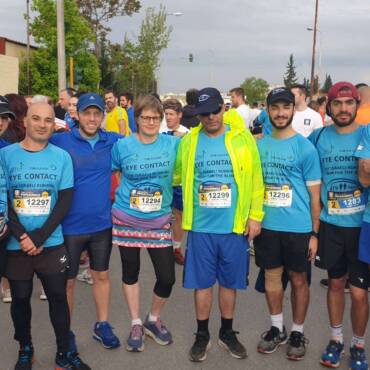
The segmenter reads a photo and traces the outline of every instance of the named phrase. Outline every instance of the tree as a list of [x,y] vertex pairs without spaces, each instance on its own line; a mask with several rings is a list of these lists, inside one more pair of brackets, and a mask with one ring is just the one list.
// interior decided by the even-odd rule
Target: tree
[[284,83],[287,88],[289,88],[294,85],[297,84],[298,78],[297,80],[296,68],[295,66],[293,54],[291,54],[287,65],[286,70],[284,77]]
[[95,34],[95,52],[98,57],[100,57],[102,52],[100,48],[101,42],[111,30],[111,28],[107,26],[107,22],[111,19],[117,16],[122,16],[126,15],[130,16],[134,13],[139,11],[141,7],[140,1],[136,0],[76,0],[81,13],[89,23]]
[[331,78],[330,74],[326,74],[325,80],[323,86],[321,90],[323,93],[327,93],[333,84],[332,82],[332,78]]
[[269,89],[269,85],[268,82],[263,79],[254,77],[249,77],[251,78],[246,78],[244,82],[241,85],[247,97],[248,102],[251,103],[259,101],[264,101],[267,95]]
[[[55,0],[34,0],[32,4],[32,11],[37,14],[30,24],[30,29],[31,33],[39,47],[32,55],[30,66],[32,81],[32,89],[33,93],[42,94],[54,97],[58,95],[57,47],[56,12]],[[74,56],[74,65],[81,73],[81,83],[78,85],[80,90],[97,91],[100,75],[99,68],[96,57],[89,50],[89,43],[94,42],[94,35],[88,23],[80,14],[77,6],[75,0],[64,0],[65,26],[65,41],[66,57]],[[25,79],[22,75],[20,78],[20,89],[21,93],[26,93],[27,88],[24,84]],[[21,73],[25,70],[24,66],[21,66]],[[67,76],[69,73],[69,68],[67,63]]]
[[156,71],[159,66],[159,58],[161,51],[167,47],[169,41],[172,28],[167,26],[166,21],[167,16],[165,7],[161,5],[157,13],[154,7],[146,9],[146,15],[141,25],[140,32],[136,40],[131,40],[126,34],[123,45],[106,43],[103,55],[104,61],[108,66],[105,74],[107,78],[102,86],[105,88],[112,88],[116,92],[127,90],[131,90],[136,94],[152,92],[156,90]]

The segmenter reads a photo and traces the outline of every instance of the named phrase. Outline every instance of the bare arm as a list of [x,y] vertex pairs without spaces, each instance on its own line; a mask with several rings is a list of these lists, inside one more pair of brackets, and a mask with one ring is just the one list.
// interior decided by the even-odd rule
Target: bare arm
[[[310,195],[311,214],[312,222],[312,230],[316,233],[318,233],[320,224],[320,214],[321,210],[320,195],[321,184],[309,185],[308,188]],[[309,252],[308,258],[311,262],[315,259],[318,247],[318,238],[315,236],[311,236],[309,243]]]
[[358,174],[360,183],[365,187],[369,187],[370,185],[370,159],[359,159],[358,170]]

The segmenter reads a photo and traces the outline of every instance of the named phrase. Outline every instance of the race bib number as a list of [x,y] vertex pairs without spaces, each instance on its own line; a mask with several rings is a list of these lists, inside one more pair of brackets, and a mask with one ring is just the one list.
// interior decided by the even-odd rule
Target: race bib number
[[328,211],[329,215],[349,215],[365,211],[366,203],[365,194],[359,189],[354,191],[340,192],[336,192],[328,191]]
[[200,184],[199,189],[199,203],[200,207],[211,208],[231,208],[231,188],[229,184]]
[[265,186],[264,201],[264,205],[272,207],[291,207],[292,203],[293,194],[291,185],[286,184],[280,185],[282,184],[266,184]]
[[51,206],[51,197],[48,191],[36,190],[14,190],[13,206],[16,213],[21,215],[34,216],[49,215]]
[[146,213],[154,212],[156,211],[160,211],[162,207],[162,199],[163,197],[161,192],[157,190],[155,191],[147,191],[143,190],[133,189],[130,195],[130,209],[134,209],[141,212]]

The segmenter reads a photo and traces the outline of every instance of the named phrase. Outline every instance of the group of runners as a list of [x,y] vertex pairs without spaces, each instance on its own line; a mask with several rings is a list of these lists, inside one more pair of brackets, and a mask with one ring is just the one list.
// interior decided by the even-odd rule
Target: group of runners
[[[111,290],[109,262],[113,244],[118,247],[122,264],[122,285],[131,320],[131,329],[125,344],[127,351],[143,352],[145,335],[151,337],[161,346],[173,343],[172,334],[162,320],[161,313],[175,283],[175,249],[180,247],[183,231],[187,231],[183,286],[194,291],[197,332],[189,353],[190,361],[204,362],[211,342],[208,328],[213,299],[213,287],[217,282],[220,322],[218,344],[236,358],[245,359],[248,354],[233,327],[237,290],[247,288],[249,265],[249,242],[254,241],[256,264],[260,269],[272,326],[262,334],[257,346],[257,351],[268,355],[287,342],[286,356],[291,360],[304,359],[308,342],[304,334],[304,323],[309,304],[309,288],[312,262],[328,271],[329,284],[327,301],[330,329],[329,342],[321,357],[321,365],[334,368],[339,366],[343,352],[344,286],[349,278],[351,297],[351,318],[353,335],[350,344],[350,369],[368,370],[364,339],[369,313],[368,296],[370,253],[370,213],[367,188],[370,183],[370,131],[368,127],[356,125],[355,119],[360,97],[352,83],[342,82],[333,85],[328,94],[328,112],[334,124],[317,129],[306,139],[292,128],[296,100],[293,92],[284,87],[272,89],[267,98],[267,110],[272,132],[257,141],[246,128],[244,120],[234,108],[225,112],[224,100],[216,88],[205,88],[199,91],[194,110],[200,124],[189,131],[178,125],[182,110],[177,101],[160,102],[155,96],[147,95],[137,100],[134,111],[137,132],[127,137],[101,129],[104,118],[105,103],[101,96],[91,93],[81,95],[76,106],[78,122],[69,132],[55,134],[54,110],[47,103],[34,103],[29,107],[25,123],[25,140],[0,149],[0,202],[1,274],[9,279],[12,298],[11,311],[16,340],[20,346],[16,370],[31,370],[34,354],[31,332],[31,298],[34,274],[40,279],[48,300],[51,322],[55,332],[57,348],[54,369],[91,369],[78,355],[78,334],[71,326],[74,302],[74,288],[82,251],[86,250],[89,257],[96,313],[93,337],[108,349],[120,347],[120,341],[109,322],[109,305]],[[145,317],[140,317],[140,253],[143,248],[148,251],[156,277],[151,304]],[[283,298],[287,279],[291,283],[292,327],[288,334],[283,319]],[[10,119],[13,114],[4,98],[0,100],[0,116],[2,120]],[[120,181],[112,204],[110,197],[112,173],[119,173]],[[167,129],[160,128],[164,114],[167,119]],[[172,236],[173,213],[177,225]]]

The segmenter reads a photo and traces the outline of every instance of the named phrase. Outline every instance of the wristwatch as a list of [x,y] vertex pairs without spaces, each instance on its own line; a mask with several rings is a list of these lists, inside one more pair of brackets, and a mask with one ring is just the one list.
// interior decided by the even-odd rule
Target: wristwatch
[[316,237],[318,240],[319,236],[319,233],[314,231],[313,229],[310,233],[310,235]]

